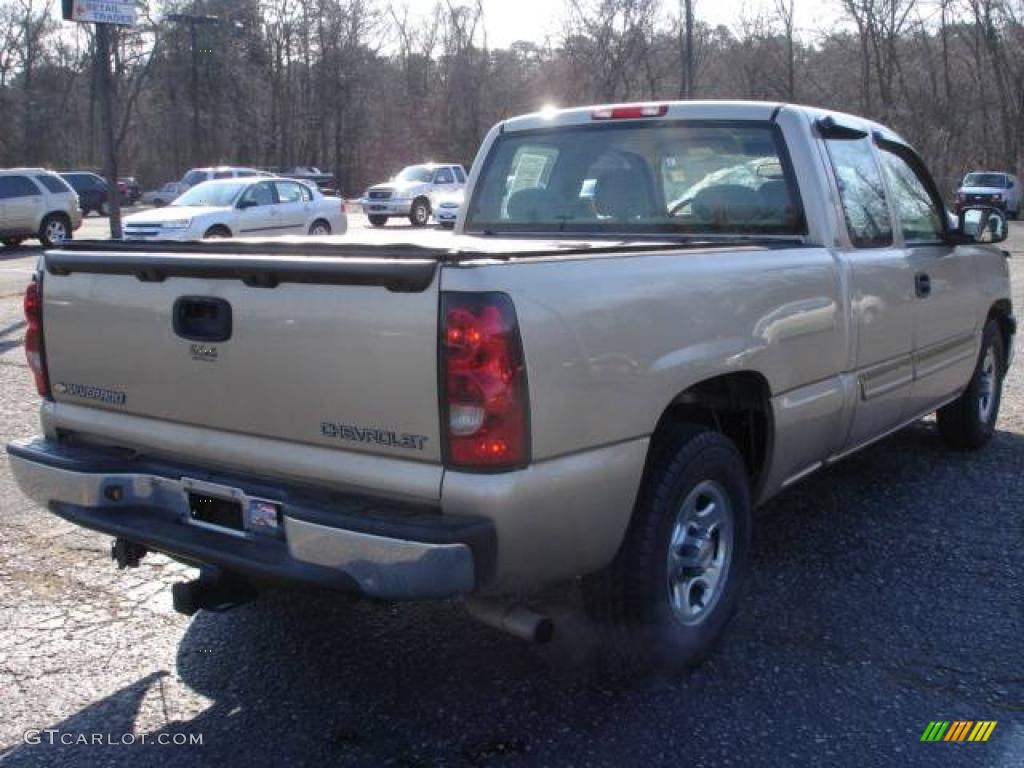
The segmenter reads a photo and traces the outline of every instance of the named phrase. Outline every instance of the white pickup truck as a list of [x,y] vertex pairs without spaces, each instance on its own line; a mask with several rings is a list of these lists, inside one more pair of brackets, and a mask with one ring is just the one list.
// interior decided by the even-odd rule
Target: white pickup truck
[[448,196],[464,189],[468,179],[462,165],[430,163],[421,165],[407,166],[387,183],[369,187],[359,202],[373,227],[384,227],[390,217],[407,217],[413,226],[422,227],[428,223],[432,212],[433,201],[439,197]]
[[477,616],[517,634],[543,638],[551,622],[519,601],[535,585],[580,579],[587,609],[613,643],[657,664],[688,665],[706,654],[736,605],[749,558],[753,508],[799,479],[936,410],[940,435],[955,449],[978,449],[992,436],[1015,331],[1006,258],[993,244],[1007,236],[1002,212],[969,206],[952,220],[918,154],[888,128],[855,117],[779,104],[692,102],[583,108],[511,118],[489,132],[473,168],[455,237],[446,248],[287,242],[206,242],[199,244],[74,243],[46,253],[26,296],[26,350],[41,399],[42,435],[8,445],[12,470],[23,492],[66,520],[112,535],[118,565],[133,565],[150,549],[202,566],[200,579],[175,588],[175,605],[186,613],[239,601],[264,584],[320,585],[391,600],[463,597]]

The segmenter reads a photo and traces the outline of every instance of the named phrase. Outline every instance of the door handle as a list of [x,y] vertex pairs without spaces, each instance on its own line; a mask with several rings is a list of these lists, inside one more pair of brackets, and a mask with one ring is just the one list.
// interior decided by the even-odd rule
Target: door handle
[[923,272],[915,274],[915,292],[917,297],[921,298],[925,298],[930,295],[931,289],[930,278],[928,274]]

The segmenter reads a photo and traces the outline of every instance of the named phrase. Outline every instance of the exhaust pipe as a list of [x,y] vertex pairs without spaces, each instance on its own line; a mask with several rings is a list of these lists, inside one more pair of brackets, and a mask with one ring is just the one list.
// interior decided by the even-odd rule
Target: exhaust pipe
[[538,644],[545,644],[551,641],[554,635],[554,622],[547,616],[540,614],[514,603],[476,598],[467,598],[466,605],[468,612],[476,619],[489,626],[526,641]]

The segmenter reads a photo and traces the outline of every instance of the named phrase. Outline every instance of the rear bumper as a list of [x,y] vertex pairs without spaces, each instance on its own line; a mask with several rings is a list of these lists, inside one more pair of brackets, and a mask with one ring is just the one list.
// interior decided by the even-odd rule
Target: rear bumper
[[[451,597],[470,593],[494,569],[495,531],[491,522],[470,516],[441,515],[439,510],[305,488],[270,485],[266,481],[142,458],[128,451],[62,443],[38,438],[7,445],[11,470],[22,492],[64,519],[87,528],[129,540],[196,564],[212,564],[261,582],[307,584],[362,593],[374,597],[399,600]],[[268,499],[281,504],[281,535],[203,527],[191,522],[187,492],[191,480],[234,489],[245,510],[248,498]]]

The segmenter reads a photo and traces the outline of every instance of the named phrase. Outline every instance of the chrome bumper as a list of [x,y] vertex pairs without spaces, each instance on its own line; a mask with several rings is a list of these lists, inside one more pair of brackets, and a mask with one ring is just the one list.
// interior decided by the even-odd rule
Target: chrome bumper
[[[212,474],[207,470],[146,462],[108,449],[68,446],[39,438],[8,444],[10,466],[18,486],[30,498],[69,521],[197,563],[209,563],[262,580],[301,583],[358,591],[373,597],[400,600],[450,597],[472,593],[493,547],[493,528],[485,521],[431,514],[403,513],[389,516],[379,503],[352,499],[314,504],[285,488],[267,488],[265,480],[252,482]],[[194,523],[191,518],[187,493],[200,491],[215,486],[239,501],[246,510],[250,499],[270,500],[281,505],[283,530],[278,536]],[[353,530],[346,522],[365,530]]]
[[364,198],[359,201],[365,214],[405,216],[411,212],[412,203],[412,199],[389,199],[377,200]]

